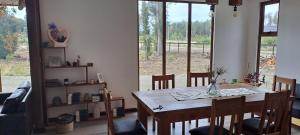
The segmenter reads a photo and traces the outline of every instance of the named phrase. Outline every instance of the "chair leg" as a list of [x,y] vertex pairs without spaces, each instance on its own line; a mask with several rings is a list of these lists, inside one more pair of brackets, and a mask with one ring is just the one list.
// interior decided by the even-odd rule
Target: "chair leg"
[[217,117],[217,126],[220,126],[220,119],[221,118]]
[[153,117],[152,127],[153,125],[152,130],[155,131],[156,127],[155,123],[155,119]]
[[182,135],[185,135],[185,121],[183,121],[182,124]]
[[175,122],[172,123],[173,127],[174,129],[175,127]]
[[189,120],[189,124],[191,124],[191,120]]
[[198,126],[199,122],[198,124],[198,119],[196,119],[196,128],[200,127]]
[[291,135],[291,131],[292,121],[292,117],[289,117],[289,128],[288,126],[289,130],[288,128],[289,132],[289,135]]

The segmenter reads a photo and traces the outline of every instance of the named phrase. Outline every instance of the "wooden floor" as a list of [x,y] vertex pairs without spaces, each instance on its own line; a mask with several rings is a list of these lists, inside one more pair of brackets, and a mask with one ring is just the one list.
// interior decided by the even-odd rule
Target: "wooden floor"
[[[106,130],[106,120],[100,120],[98,121],[82,122],[75,125],[76,126],[74,131],[70,133],[64,134],[65,135],[107,135]],[[172,129],[172,135],[181,135],[181,123],[176,123],[176,127]],[[47,129],[47,133],[39,134],[35,134],[38,135],[55,135],[55,128],[53,127],[48,127]],[[189,132],[189,129],[195,128],[195,121],[193,121],[190,125],[187,121],[186,124],[186,135],[189,135],[188,130]],[[292,135],[300,135],[300,128],[298,127],[293,126],[292,129]],[[155,135],[156,133],[152,131],[152,122],[150,118],[148,122],[150,126],[148,130],[148,135]],[[207,125],[208,125],[207,120],[208,119],[203,119],[205,120],[200,120],[199,126],[200,124],[200,126]],[[126,117],[135,117],[136,119],[136,113],[130,113],[132,114],[127,114]]]

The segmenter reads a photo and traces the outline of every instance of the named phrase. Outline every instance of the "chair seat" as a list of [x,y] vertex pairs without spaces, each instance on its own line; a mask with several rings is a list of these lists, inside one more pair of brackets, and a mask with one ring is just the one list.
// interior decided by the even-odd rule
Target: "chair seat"
[[147,133],[146,129],[145,128],[138,120],[130,118],[125,118],[127,119],[118,119],[114,120],[114,124],[115,134],[118,135],[146,135]]
[[[250,119],[245,119],[243,122],[242,127],[244,134],[247,134],[245,135],[251,134],[255,135],[257,134],[260,122],[260,119],[258,118],[248,118]],[[267,122],[265,122],[264,125],[263,130],[264,128],[263,133],[266,133],[265,128],[266,130]],[[272,124],[269,129],[271,130],[275,128],[273,126],[272,128]]]
[[[203,126],[205,127],[201,127],[193,129],[189,131],[191,135],[209,135],[210,127],[211,126]],[[224,128],[223,129],[223,135],[229,135],[230,133],[230,131]],[[214,135],[218,135],[219,128],[217,125],[214,130]]]
[[294,100],[292,112],[292,117],[299,118],[300,118],[300,99],[295,99],[297,100]]

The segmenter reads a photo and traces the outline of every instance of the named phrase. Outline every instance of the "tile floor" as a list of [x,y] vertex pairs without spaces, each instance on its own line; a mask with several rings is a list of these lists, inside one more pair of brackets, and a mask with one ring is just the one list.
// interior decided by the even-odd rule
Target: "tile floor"
[[[75,129],[73,132],[65,134],[63,135],[107,135],[107,131],[106,120],[98,120],[100,121],[95,121],[83,122],[75,124]],[[172,135],[181,135],[181,123],[176,123],[176,127],[173,129],[172,130]],[[47,130],[47,132],[42,134],[34,134],[37,135],[55,135],[55,127],[48,127]],[[187,121],[186,124],[186,131],[185,129],[186,135],[189,135],[188,131],[196,126],[195,125],[195,121],[192,121],[192,122],[190,125]],[[300,127],[297,127],[293,126],[292,129],[292,135],[300,135]],[[148,135],[156,135],[156,133],[152,131],[152,122],[150,117],[149,120],[149,124],[147,125],[150,125],[148,131]],[[208,125],[207,120],[208,119],[204,119],[199,121],[199,126]],[[136,113],[129,113],[131,114],[127,114],[126,117],[136,117]]]

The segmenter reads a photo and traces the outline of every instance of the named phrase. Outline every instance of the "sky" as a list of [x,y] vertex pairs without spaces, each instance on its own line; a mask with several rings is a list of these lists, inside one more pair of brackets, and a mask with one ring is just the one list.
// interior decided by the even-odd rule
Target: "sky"
[[15,17],[25,20],[26,16],[26,8],[24,8],[21,10],[19,10],[17,6],[10,6],[7,8],[12,9],[12,8],[16,9]]
[[279,6],[279,4],[271,4],[273,5],[269,5],[265,7],[265,14],[272,13],[274,14],[277,10],[278,12]]
[[[168,20],[171,22],[179,22],[183,20],[186,21],[188,20],[188,4],[184,3],[173,3],[171,4],[167,4],[168,10]],[[209,5],[199,4],[196,4],[192,5],[192,21],[205,21],[209,19],[210,6]]]

